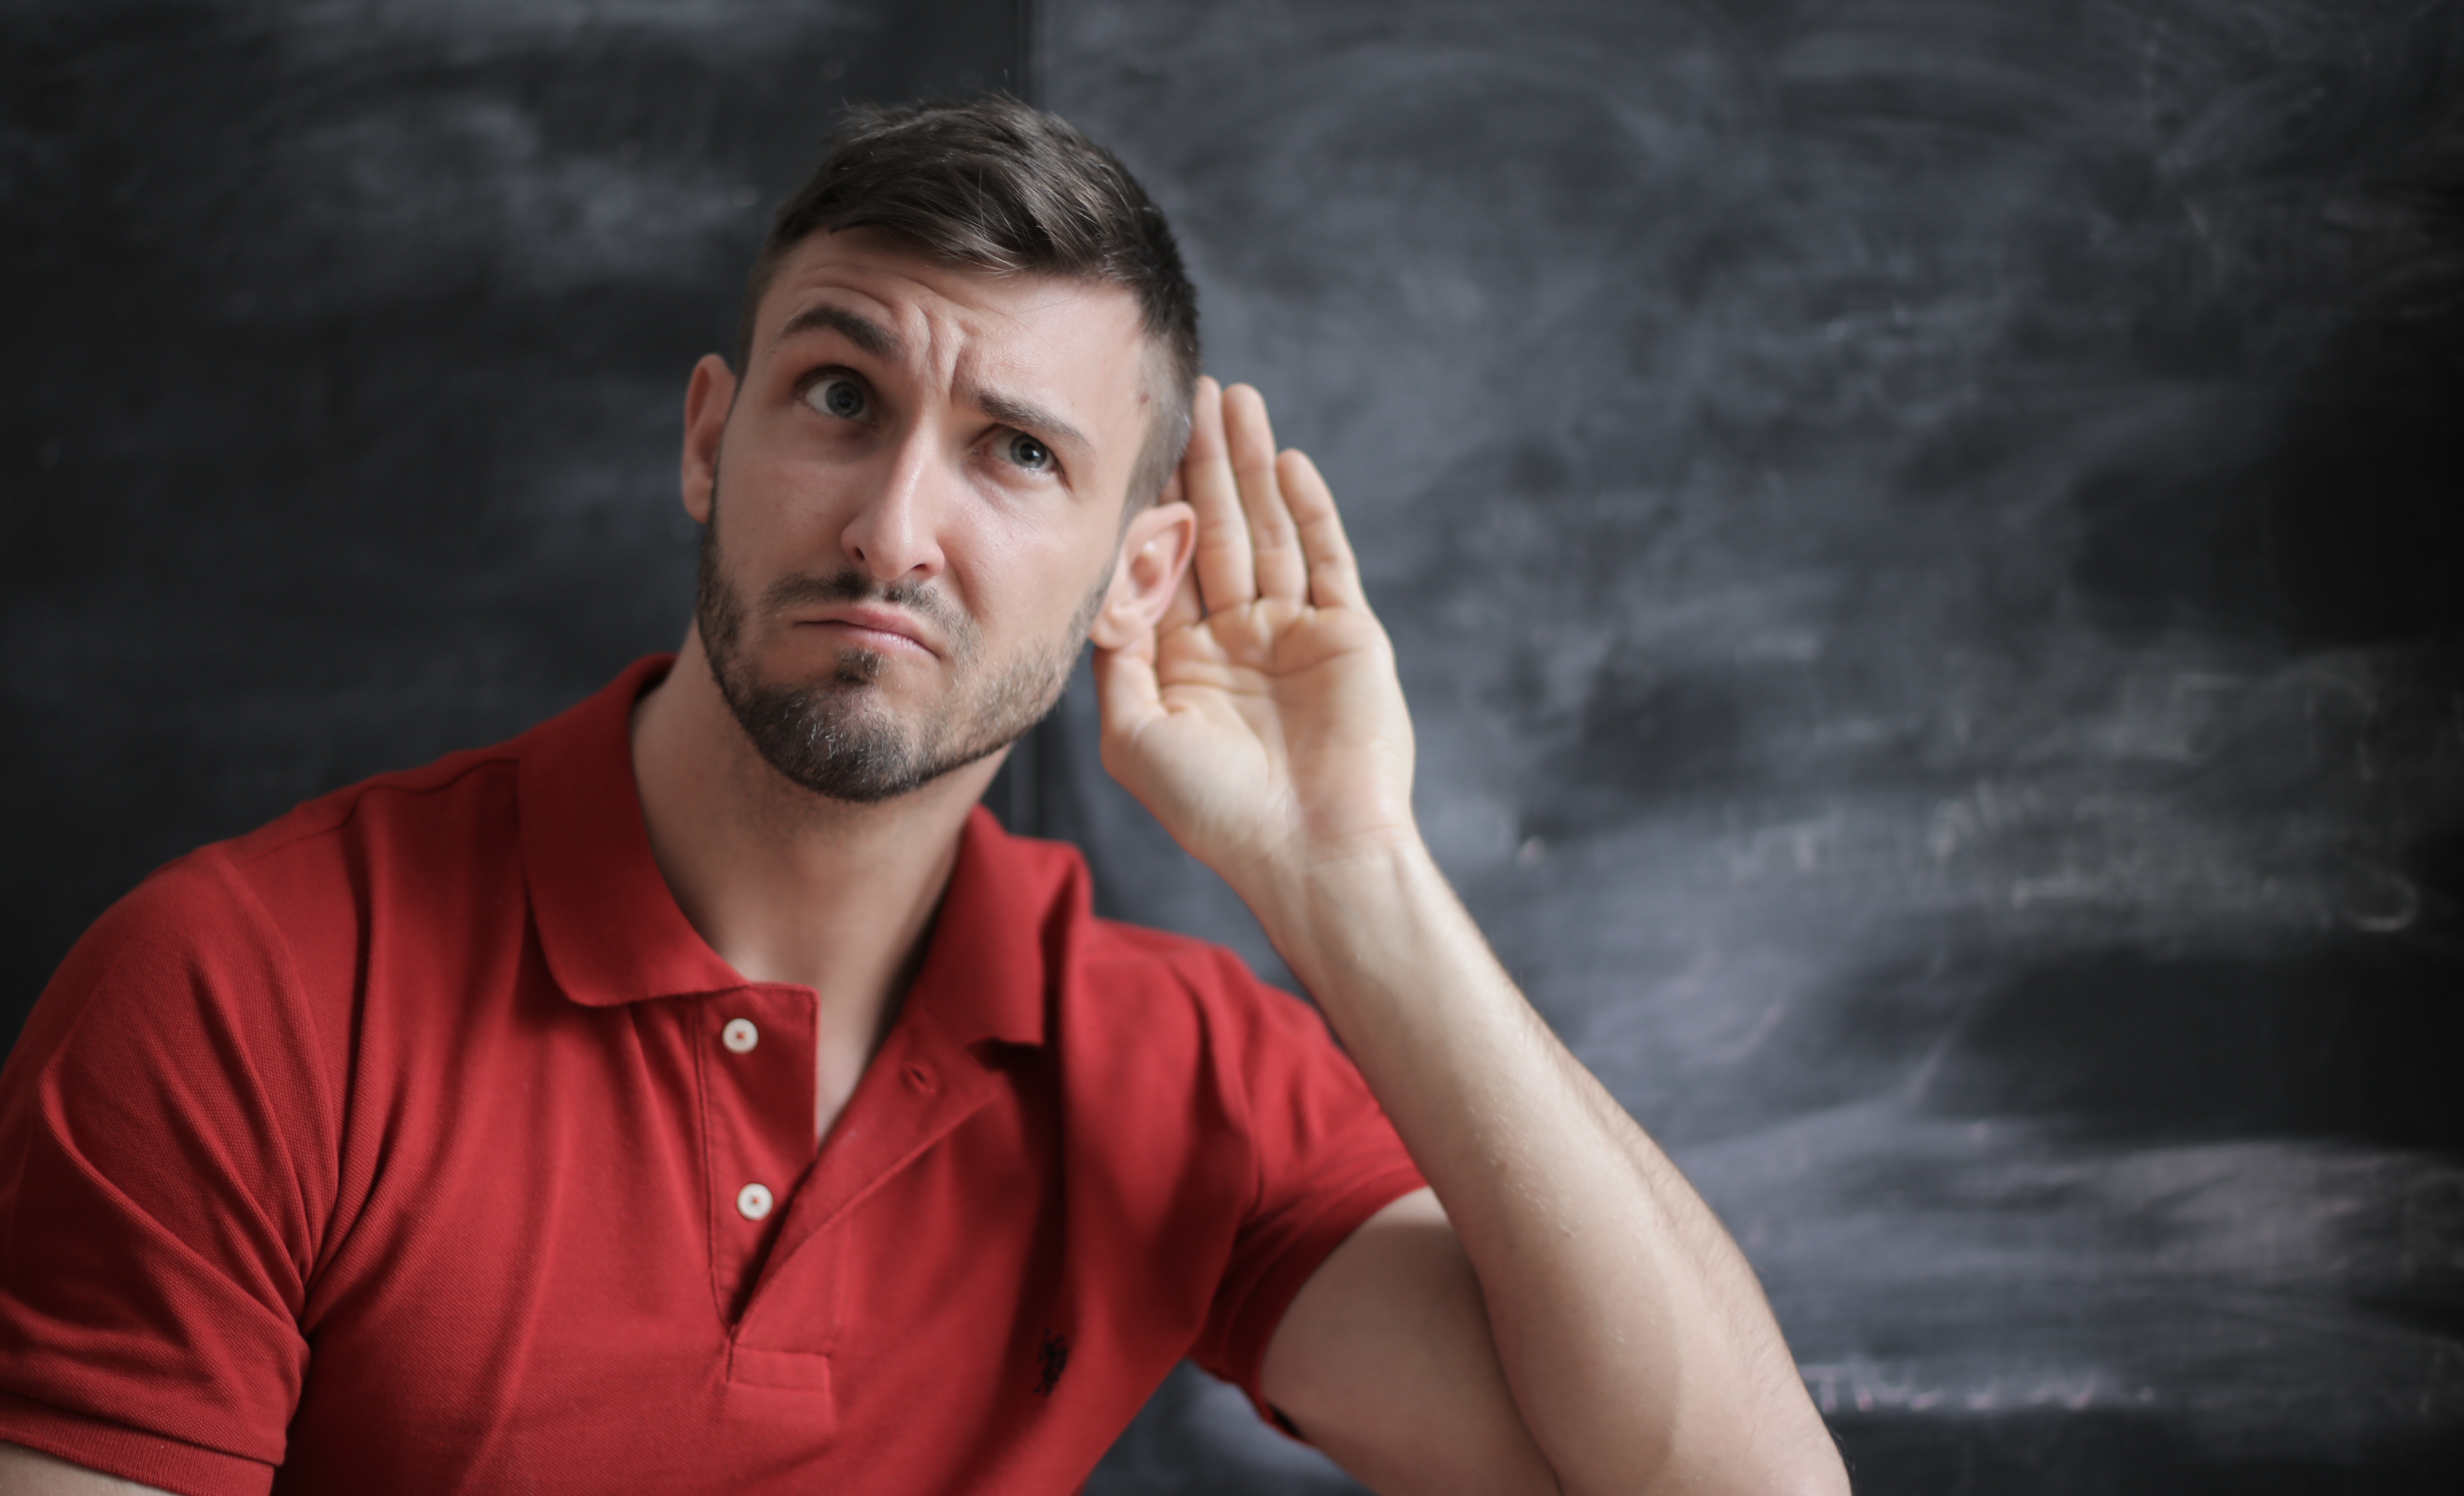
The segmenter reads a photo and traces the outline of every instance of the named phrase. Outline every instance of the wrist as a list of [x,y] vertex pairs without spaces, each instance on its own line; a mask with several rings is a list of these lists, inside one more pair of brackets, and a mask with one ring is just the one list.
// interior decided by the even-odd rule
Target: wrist
[[1314,990],[1364,966],[1389,970],[1404,952],[1423,953],[1468,923],[1468,916],[1417,828],[1407,826],[1389,832],[1288,848],[1255,865],[1247,877],[1231,881],[1295,974]]
[[1330,898],[1372,896],[1392,886],[1416,880],[1435,869],[1435,862],[1414,823],[1408,822],[1321,836],[1294,833],[1224,872],[1225,879],[1264,920],[1272,913],[1304,911]]

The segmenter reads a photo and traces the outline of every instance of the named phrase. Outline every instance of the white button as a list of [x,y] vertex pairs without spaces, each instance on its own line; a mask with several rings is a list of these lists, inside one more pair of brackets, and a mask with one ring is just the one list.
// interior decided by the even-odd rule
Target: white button
[[722,1042],[729,1050],[740,1054],[751,1051],[758,1045],[759,1036],[757,1026],[748,1020],[738,1018],[726,1023],[722,1031]]
[[745,1184],[737,1197],[737,1205],[740,1214],[749,1221],[759,1221],[769,1215],[774,1203],[771,1192],[764,1185],[758,1183]]

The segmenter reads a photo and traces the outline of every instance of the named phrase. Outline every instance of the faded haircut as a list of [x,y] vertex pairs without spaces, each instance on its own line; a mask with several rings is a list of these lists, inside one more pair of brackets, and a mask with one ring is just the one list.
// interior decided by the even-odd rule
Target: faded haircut
[[997,273],[1032,275],[1122,287],[1136,297],[1150,354],[1149,393],[1156,407],[1131,477],[1123,518],[1153,502],[1167,484],[1187,442],[1199,349],[1196,296],[1165,217],[1117,158],[1064,120],[1006,96],[991,95],[967,103],[933,102],[893,108],[857,107],[848,111],[819,170],[780,209],[748,277],[738,335],[738,369],[748,367],[755,317],[782,259],[814,233],[870,228],[899,236],[937,260]]

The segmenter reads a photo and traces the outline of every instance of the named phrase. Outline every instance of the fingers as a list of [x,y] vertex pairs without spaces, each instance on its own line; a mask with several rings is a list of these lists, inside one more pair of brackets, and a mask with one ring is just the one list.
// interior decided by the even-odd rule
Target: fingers
[[1152,660],[1129,650],[1096,650],[1092,661],[1100,713],[1099,755],[1108,770],[1127,786],[1133,781],[1133,747],[1144,733],[1166,715]]
[[1197,392],[1191,439],[1181,472],[1182,492],[1199,517],[1197,571],[1200,603],[1208,613],[1237,607],[1261,598],[1301,606],[1309,596],[1310,568],[1293,515],[1284,495],[1272,431],[1264,400],[1252,386],[1237,385],[1225,389],[1211,379],[1200,379]]
[[1196,384],[1191,435],[1181,470],[1182,492],[1198,517],[1198,534],[1195,564],[1201,608],[1208,611],[1243,606],[1257,596],[1255,570],[1250,552],[1249,533],[1228,451],[1221,388],[1213,379],[1202,377]]
[[1095,650],[1092,665],[1104,722],[1109,730],[1134,732],[1140,724],[1162,712],[1159,683],[1151,658],[1135,650]]
[[1225,388],[1202,377],[1197,388],[1191,440],[1177,482],[1199,518],[1194,591],[1177,601],[1162,624],[1167,628],[1261,599],[1288,604],[1366,606],[1357,569],[1329,489],[1311,462],[1297,451],[1277,453],[1264,400],[1253,387],[1241,384]]
[[1221,407],[1229,455],[1247,526],[1254,568],[1257,598],[1298,605],[1307,602],[1309,576],[1292,516],[1282,492],[1272,430],[1263,398],[1253,386],[1239,384],[1223,391]]
[[1309,601],[1318,606],[1368,606],[1355,561],[1328,485],[1307,455],[1295,450],[1283,452],[1277,460],[1281,491],[1297,532],[1299,544],[1307,565]]

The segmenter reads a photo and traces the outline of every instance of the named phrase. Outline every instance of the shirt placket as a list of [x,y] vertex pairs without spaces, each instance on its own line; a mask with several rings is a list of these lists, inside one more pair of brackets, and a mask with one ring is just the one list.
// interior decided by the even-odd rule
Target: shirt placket
[[[781,1237],[772,1249],[768,1276],[777,1279],[874,1191],[916,1160],[990,1102],[1001,1085],[983,1061],[957,1044],[927,1015],[911,1010],[892,1031],[864,1075],[798,1193]],[[766,1295],[755,1297],[742,1312],[738,1338],[767,1347],[783,1338],[809,1341],[813,1327],[803,1323],[790,1327],[763,1307],[772,1301]]]
[[801,986],[749,986],[701,1000],[696,1040],[709,1154],[706,1174],[715,1296],[722,1319],[734,1324],[777,1238],[788,1204],[816,1155],[816,995]]

